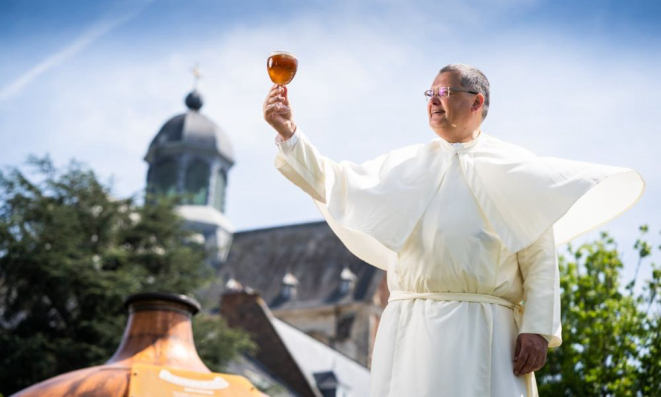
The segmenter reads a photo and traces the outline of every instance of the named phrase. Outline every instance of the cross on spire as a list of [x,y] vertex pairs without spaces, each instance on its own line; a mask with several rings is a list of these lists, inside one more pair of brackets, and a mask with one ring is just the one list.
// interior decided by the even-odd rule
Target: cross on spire
[[196,90],[199,81],[202,77],[203,76],[200,69],[199,64],[197,62],[191,70],[193,74],[194,78],[193,86],[193,90]]

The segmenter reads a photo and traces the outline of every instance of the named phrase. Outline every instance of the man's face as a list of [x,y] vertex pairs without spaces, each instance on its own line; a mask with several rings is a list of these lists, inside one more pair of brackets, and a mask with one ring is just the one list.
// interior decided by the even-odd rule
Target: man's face
[[[471,109],[475,103],[476,95],[462,92],[453,92],[450,96],[441,98],[435,95],[428,101],[427,106],[430,127],[437,133],[442,132],[451,134],[456,130],[460,131],[469,127],[474,120],[476,113]],[[461,88],[459,76],[451,71],[437,75],[431,87],[436,94],[439,87],[450,87]]]

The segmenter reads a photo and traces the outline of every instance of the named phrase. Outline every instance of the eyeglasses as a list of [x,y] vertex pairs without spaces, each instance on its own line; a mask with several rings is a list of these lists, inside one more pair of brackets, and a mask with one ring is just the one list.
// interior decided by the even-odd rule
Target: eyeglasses
[[[440,97],[447,97],[456,92],[464,92],[472,94],[477,94],[480,92],[465,89],[461,88],[451,87],[440,87],[436,90],[436,94]],[[431,89],[424,92],[425,97],[428,102],[435,94],[435,90]]]

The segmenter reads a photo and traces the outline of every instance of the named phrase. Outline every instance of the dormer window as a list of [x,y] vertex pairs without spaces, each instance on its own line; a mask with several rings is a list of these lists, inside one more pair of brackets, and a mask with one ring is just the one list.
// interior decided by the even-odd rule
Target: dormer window
[[289,271],[288,271],[282,279],[281,292],[280,294],[282,298],[291,299],[295,297],[296,293],[297,287],[299,283],[296,277]]
[[346,265],[341,272],[340,277],[339,292],[344,295],[350,293],[354,289],[357,279],[357,277]]
[[231,277],[227,282],[225,286],[226,290],[237,291],[242,291],[244,286],[233,277]]

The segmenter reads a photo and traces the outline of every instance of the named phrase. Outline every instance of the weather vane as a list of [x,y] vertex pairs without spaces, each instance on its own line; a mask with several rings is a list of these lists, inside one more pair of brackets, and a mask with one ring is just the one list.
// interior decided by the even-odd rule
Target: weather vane
[[192,71],[194,77],[193,90],[196,90],[199,81],[202,77],[203,76],[200,69],[199,64],[200,63],[197,63],[193,66]]

